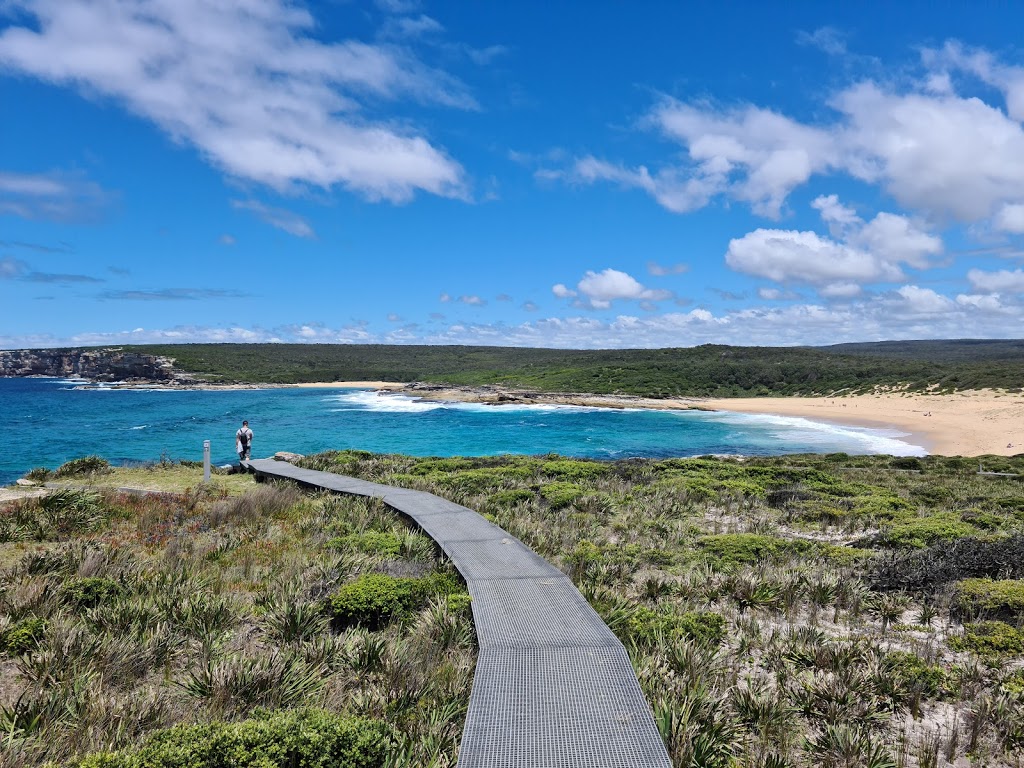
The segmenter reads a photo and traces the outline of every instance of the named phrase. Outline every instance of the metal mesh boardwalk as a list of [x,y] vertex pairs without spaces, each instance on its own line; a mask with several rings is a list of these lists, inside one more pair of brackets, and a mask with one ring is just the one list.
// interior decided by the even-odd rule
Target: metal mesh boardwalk
[[376,497],[416,521],[440,546],[467,581],[480,649],[459,756],[459,768],[670,768],[671,763],[624,647],[565,575],[510,534],[472,510],[425,492],[400,489],[331,473],[301,469],[280,460],[252,460],[248,466],[259,475],[290,479],[305,485],[356,495]]

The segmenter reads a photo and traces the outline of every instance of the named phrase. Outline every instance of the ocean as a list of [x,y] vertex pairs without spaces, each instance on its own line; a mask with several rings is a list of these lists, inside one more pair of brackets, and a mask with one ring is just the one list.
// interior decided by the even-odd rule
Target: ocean
[[96,454],[116,464],[174,459],[202,460],[202,441],[209,439],[214,464],[235,462],[234,433],[245,418],[255,433],[252,455],[255,459],[281,451],[310,453],[331,449],[351,449],[433,456],[559,453],[567,456],[612,459],[631,457],[680,457],[713,454],[738,455],[774,455],[805,452],[865,454],[924,455],[924,449],[900,439],[908,435],[896,431],[844,426],[799,418],[697,411],[675,412],[546,405],[488,405],[427,402],[360,389],[276,388],[236,390],[205,390],[115,389],[108,386],[84,386],[82,381],[44,378],[0,378],[0,427],[5,438],[0,453],[0,484],[10,483],[35,466],[55,468],[69,459]]

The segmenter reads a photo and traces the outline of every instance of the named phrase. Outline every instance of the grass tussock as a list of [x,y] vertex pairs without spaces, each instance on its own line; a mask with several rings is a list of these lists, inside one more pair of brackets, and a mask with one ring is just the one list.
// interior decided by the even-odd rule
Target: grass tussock
[[[245,493],[230,495],[220,489],[187,485],[181,492],[142,497],[103,490],[61,490],[44,497],[13,502],[0,508],[5,567],[0,573],[0,766],[68,765],[132,767],[162,764],[213,766],[229,752],[237,765],[454,766],[475,660],[475,635],[462,584],[426,539],[378,502],[326,495],[305,495],[289,485],[255,485],[249,477]],[[371,626],[336,622],[335,599],[347,586],[375,576],[433,585],[388,618]],[[159,476],[180,471],[156,465],[150,471]],[[380,540],[398,544],[380,550],[365,543]]]
[[[935,457],[908,459],[830,455],[738,460],[709,458],[603,463],[566,460],[556,456],[425,459],[347,451],[306,457],[304,466],[430,491],[480,511],[568,573],[628,649],[675,766],[895,768],[965,764],[1019,765],[1024,727],[1024,651],[1019,586],[1024,575],[1024,487],[1018,477],[979,477],[975,461]],[[1024,459],[998,459],[999,471],[1024,473]]]

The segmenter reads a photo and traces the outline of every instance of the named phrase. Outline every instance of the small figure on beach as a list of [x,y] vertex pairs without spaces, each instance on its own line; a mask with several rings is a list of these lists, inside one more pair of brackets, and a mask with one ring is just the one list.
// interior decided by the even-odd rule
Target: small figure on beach
[[249,428],[247,420],[243,420],[241,428],[236,433],[236,450],[238,453],[240,461],[245,461],[249,459],[253,434],[252,430]]

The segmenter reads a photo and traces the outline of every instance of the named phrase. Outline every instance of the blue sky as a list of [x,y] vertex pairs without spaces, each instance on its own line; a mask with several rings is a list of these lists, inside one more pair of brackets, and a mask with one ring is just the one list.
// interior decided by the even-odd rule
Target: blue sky
[[1018,45],[1024,6],[915,3],[447,3],[412,0],[289,2],[285,0],[0,0],[0,348],[185,341],[280,341],[486,344],[567,347],[656,347],[719,343],[780,345],[909,338],[1021,337],[1024,317],[1024,55]]

